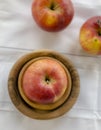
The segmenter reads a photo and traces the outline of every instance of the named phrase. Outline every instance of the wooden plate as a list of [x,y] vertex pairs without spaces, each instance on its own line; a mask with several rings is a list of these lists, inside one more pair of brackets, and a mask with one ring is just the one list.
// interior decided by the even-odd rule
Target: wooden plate
[[[62,63],[55,59],[55,60],[60,63],[58,64],[62,64],[61,65],[64,69],[66,73],[68,82],[68,86],[64,94],[61,99],[54,103],[48,104],[39,104],[35,102],[33,102],[27,98],[23,91],[22,85],[22,81],[23,75],[26,70],[29,66],[30,65],[34,62],[40,59],[43,59],[43,57],[38,57],[40,58],[35,58],[26,63],[21,70],[19,74],[18,81],[18,89],[20,93],[20,94],[26,103],[28,103],[31,107],[42,110],[51,110],[55,109],[65,102],[65,101],[68,97],[70,93],[71,89],[71,77],[69,71],[67,69]],[[46,58],[50,59],[49,58],[53,59],[55,58],[48,57],[44,57],[45,60],[45,58],[48,59]]]
[[[76,101],[79,94],[80,88],[80,81],[78,73],[76,69],[70,60],[57,52],[48,50],[42,50],[38,51],[32,52],[21,57],[13,66],[10,72],[8,79],[8,89],[10,97],[13,103],[17,109],[25,115],[32,118],[37,119],[49,119],[58,117],[64,114],[70,110]],[[32,107],[25,102],[21,96],[18,89],[18,78],[20,73],[22,69],[25,65],[27,63],[33,59],[38,58],[40,57],[49,57],[54,58],[63,64],[68,70],[70,74],[72,83],[71,90],[69,96],[64,103],[55,109],[51,110],[39,110]]]

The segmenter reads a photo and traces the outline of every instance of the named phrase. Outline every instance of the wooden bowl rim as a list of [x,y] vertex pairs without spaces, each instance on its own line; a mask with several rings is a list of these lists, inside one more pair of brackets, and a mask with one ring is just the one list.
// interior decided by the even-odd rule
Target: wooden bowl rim
[[[50,57],[38,57],[40,58],[35,58],[26,63],[21,70],[19,74],[18,81],[18,89],[21,96],[25,101],[27,103],[32,107],[37,109],[44,110],[51,110],[55,109],[65,102],[67,99],[70,93],[71,89],[71,80],[70,73],[69,72],[63,64],[55,59]],[[28,67],[30,65],[36,61],[44,58],[49,59],[50,58],[55,60],[61,64],[61,65],[65,71],[67,76],[68,83],[69,83],[67,88],[66,89],[65,93],[62,95],[61,99],[60,99],[54,103],[48,104],[40,104],[33,102],[26,97],[23,91],[22,87],[21,83],[22,85],[22,78],[25,71]]]
[[[14,65],[13,66],[9,74],[8,79],[8,90],[11,100],[17,109],[25,115],[31,118],[36,119],[50,119],[55,118],[61,116],[67,112],[72,108],[76,101],[79,95],[80,87],[80,80],[79,75],[76,69],[71,61],[66,57],[65,57],[61,54],[55,51],[47,50],[41,50],[37,51],[31,52],[25,55],[18,59]],[[28,106],[23,100],[20,95],[18,89],[18,77],[19,73],[24,65],[29,61],[32,59],[39,57],[41,56],[42,57],[46,56],[54,58],[58,60],[65,65],[65,67],[69,70],[71,77],[72,82],[72,86],[70,94],[68,98],[61,106],[56,109],[49,111],[44,111],[38,110]]]

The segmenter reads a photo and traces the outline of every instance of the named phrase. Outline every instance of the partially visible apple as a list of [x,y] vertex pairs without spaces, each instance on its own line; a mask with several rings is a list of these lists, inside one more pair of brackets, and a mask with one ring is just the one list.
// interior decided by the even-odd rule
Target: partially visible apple
[[54,32],[59,31],[67,27],[71,22],[74,15],[74,10],[73,5],[71,1],[72,0],[34,0],[32,4],[32,13],[33,17],[38,25],[39,26],[44,30],[51,32]]
[[30,64],[27,69],[25,71],[22,78],[22,87],[25,94],[28,99],[37,103],[42,104],[46,104],[53,103],[57,101],[62,97],[65,92],[66,88],[67,90],[68,84],[67,75],[65,70],[62,64],[61,64],[56,60],[52,58],[48,58],[46,57],[39,59]]
[[80,37],[80,43],[83,49],[87,52],[91,54],[100,55],[101,55],[101,16],[96,16],[89,18],[82,26],[80,30],[80,34],[79,39]]

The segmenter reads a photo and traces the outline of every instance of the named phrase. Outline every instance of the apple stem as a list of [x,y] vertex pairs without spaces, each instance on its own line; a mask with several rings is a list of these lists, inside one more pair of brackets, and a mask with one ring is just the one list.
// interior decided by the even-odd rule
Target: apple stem
[[46,76],[45,80],[48,85],[50,81],[49,77]]
[[101,36],[101,31],[98,32],[99,36]]
[[50,9],[53,10],[54,10],[55,6],[55,4],[53,0],[51,0]]
[[99,20],[97,20],[97,23],[101,29],[101,21]]
[[49,83],[48,79],[47,81],[46,81],[48,85]]
[[52,0],[51,2],[50,9],[53,10],[54,10],[59,7],[59,5],[54,3],[54,1]]
[[60,6],[58,5],[57,4],[54,8],[54,10]]
[[97,24],[100,28],[98,30],[98,35],[101,36],[101,21],[99,20],[97,20]]

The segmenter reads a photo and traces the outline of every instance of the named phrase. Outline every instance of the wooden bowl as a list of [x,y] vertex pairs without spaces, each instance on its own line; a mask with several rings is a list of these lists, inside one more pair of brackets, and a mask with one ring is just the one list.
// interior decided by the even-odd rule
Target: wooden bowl
[[[13,103],[17,109],[25,115],[32,118],[37,119],[49,119],[58,117],[64,114],[70,110],[76,101],[79,94],[80,86],[80,82],[78,73],[71,61],[67,58],[57,52],[48,50],[41,50],[39,51],[35,51],[25,55],[20,58],[13,66],[10,72],[8,79],[8,89],[10,97]],[[22,88],[20,87],[21,83],[21,79],[23,72],[30,63],[37,58],[41,58],[39,57],[48,57],[53,58],[57,60],[63,65],[66,70],[68,76],[70,76],[70,85],[69,90],[67,90],[59,102],[60,103],[55,104],[51,104],[49,108],[49,106],[43,106],[40,111],[39,107],[40,109],[40,104],[35,104],[34,102],[34,105],[27,100],[23,98],[23,92],[21,95],[21,92],[19,88]]]
[[22,80],[24,73],[29,66],[36,61],[45,58],[43,59],[47,58],[45,59],[49,58],[47,59],[53,59],[55,58],[48,57],[38,57],[40,58],[35,58],[26,63],[23,67],[19,74],[18,81],[18,89],[20,94],[26,103],[29,103],[27,104],[34,108],[42,110],[51,110],[55,109],[65,102],[69,95],[71,90],[71,77],[69,72],[63,64],[57,60],[55,59],[55,60],[60,63],[58,64],[62,64],[61,65],[64,69],[66,73],[68,82],[68,85],[66,90],[64,94],[61,99],[55,102],[56,103],[46,104],[41,104],[34,102],[33,102],[27,98],[23,90],[22,85]]

